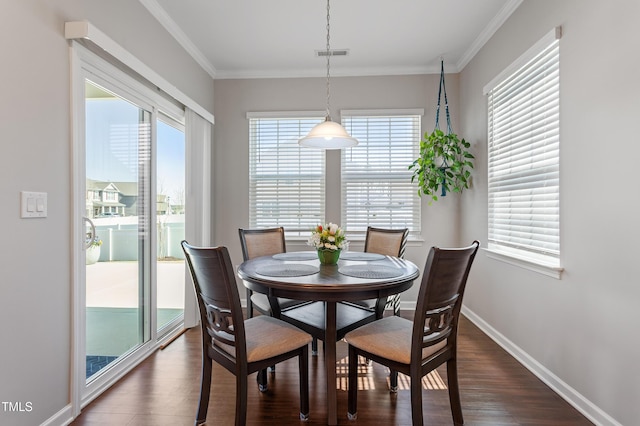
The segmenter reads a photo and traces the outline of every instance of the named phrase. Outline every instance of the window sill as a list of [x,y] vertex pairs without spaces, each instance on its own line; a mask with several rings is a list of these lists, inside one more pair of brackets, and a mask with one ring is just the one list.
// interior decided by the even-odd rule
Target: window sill
[[535,272],[560,280],[561,279],[564,268],[547,264],[516,256],[510,253],[493,249],[483,248],[483,250],[487,253],[487,257]]
[[[422,236],[414,236],[410,235],[407,240],[407,244],[416,243],[411,245],[422,245],[425,241]],[[286,236],[286,241],[288,242],[290,241],[294,243],[299,242],[306,242],[309,237],[307,236],[300,236],[294,235],[292,236]],[[362,235],[351,237],[347,234],[348,239],[350,242],[361,243],[365,242],[365,237],[366,236]]]

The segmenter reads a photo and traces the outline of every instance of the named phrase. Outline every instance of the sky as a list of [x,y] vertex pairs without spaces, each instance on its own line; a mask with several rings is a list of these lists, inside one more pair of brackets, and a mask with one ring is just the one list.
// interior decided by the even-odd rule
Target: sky
[[[87,99],[86,108],[86,160],[87,178],[101,181],[134,182],[138,180],[138,167],[139,149],[138,138],[139,128],[138,123],[141,113],[148,120],[149,114],[125,100],[110,98]],[[184,131],[171,126],[162,121],[157,121],[157,186],[158,193],[170,196],[178,205],[184,196],[185,178],[185,144]]]

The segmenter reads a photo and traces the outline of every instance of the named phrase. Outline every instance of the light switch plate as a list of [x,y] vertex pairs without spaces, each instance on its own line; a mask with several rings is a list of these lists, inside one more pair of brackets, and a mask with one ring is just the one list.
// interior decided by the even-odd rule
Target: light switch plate
[[47,193],[38,192],[21,191],[21,218],[40,218],[47,217]]

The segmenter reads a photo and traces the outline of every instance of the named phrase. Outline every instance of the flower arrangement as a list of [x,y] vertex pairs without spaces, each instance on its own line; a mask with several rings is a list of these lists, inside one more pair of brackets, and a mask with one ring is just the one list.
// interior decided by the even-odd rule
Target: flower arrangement
[[98,236],[95,236],[91,241],[91,246],[93,247],[97,246],[97,247],[101,246],[103,242],[102,241]]
[[307,242],[308,245],[314,247],[318,250],[329,250],[334,251],[348,248],[348,242],[343,230],[337,224],[329,223],[324,226],[320,225],[313,229],[312,233]]

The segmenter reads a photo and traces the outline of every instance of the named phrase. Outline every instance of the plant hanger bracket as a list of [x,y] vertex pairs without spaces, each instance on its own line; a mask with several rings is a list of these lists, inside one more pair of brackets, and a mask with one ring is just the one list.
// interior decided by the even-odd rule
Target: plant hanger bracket
[[436,114],[435,129],[440,129],[439,124],[439,119],[441,103],[442,94],[444,94],[445,107],[445,111],[447,124],[447,134],[452,133],[450,116],[445,84],[444,65],[442,57],[441,59],[441,68],[439,88],[438,98],[437,105]]
[[[435,129],[440,130],[439,122],[441,102],[442,95],[444,94],[445,110],[447,126],[447,134],[452,134],[450,115],[445,83],[444,66],[443,58],[439,58],[441,59],[441,69],[438,96],[436,114]],[[441,195],[442,197],[446,196],[446,189],[444,176],[442,180],[441,191]],[[447,161],[445,159],[441,168],[445,173],[448,166]]]

